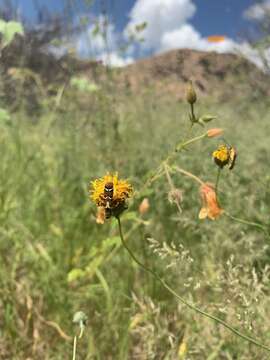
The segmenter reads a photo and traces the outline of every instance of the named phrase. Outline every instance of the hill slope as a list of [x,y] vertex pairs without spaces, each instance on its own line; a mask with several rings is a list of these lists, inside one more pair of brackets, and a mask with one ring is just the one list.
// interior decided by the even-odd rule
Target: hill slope
[[131,89],[137,92],[144,86],[152,86],[162,94],[174,95],[183,98],[185,85],[188,80],[192,79],[201,93],[211,95],[215,94],[220,95],[232,95],[232,89],[236,95],[247,96],[255,94],[269,95],[269,83],[270,77],[265,74],[253,64],[239,55],[229,54],[220,54],[213,52],[206,52],[184,49],[171,51],[164,54],[141,60],[124,68],[122,72]]
[[[73,56],[66,55],[58,59],[35,48],[28,48],[23,38],[17,37],[10,47],[3,51],[0,61],[2,72],[1,82],[8,83],[8,93],[12,95],[14,91],[14,68],[28,69],[39,76],[44,87],[53,84],[57,87],[63,83],[67,84],[72,76],[86,76],[91,80],[106,86],[108,79],[113,79],[118,90],[124,91],[128,90],[136,94],[151,89],[157,92],[159,96],[172,96],[177,98],[183,98],[186,84],[189,79],[193,80],[200,94],[220,97],[224,99],[234,97],[248,98],[260,96],[266,96],[270,94],[269,84],[270,76],[265,74],[253,64],[239,55],[231,54],[220,54],[213,52],[204,52],[185,49],[172,51],[145,59],[139,60],[133,64],[122,68],[113,69],[112,73],[103,65],[99,62],[91,60],[81,60]],[[36,83],[27,81],[27,86],[31,88]],[[108,78],[108,74],[113,75]]]

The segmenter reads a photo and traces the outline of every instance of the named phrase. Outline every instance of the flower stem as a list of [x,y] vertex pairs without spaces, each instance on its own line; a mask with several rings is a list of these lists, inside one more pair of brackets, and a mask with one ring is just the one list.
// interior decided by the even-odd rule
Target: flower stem
[[[74,336],[73,347],[73,355],[72,360],[76,360],[76,356],[77,344],[77,335]],[[84,325],[81,321],[80,324],[80,333],[78,337],[78,339],[81,339],[83,335],[85,326]]]
[[254,222],[253,222],[243,219],[236,217],[227,212],[224,212],[225,215],[231,219],[240,223],[255,227],[256,227],[260,229],[268,236],[269,236],[269,234],[265,227],[261,224]]
[[[168,155],[157,167],[157,168],[153,170],[152,174],[146,181],[142,187],[141,191],[145,190],[147,188],[155,181],[160,177],[164,175],[164,164],[169,164],[170,161],[180,152],[186,147],[191,144],[204,138],[207,137],[207,133],[205,133],[186,141],[180,143],[176,145],[175,150]],[[140,191],[136,194],[139,195]],[[192,129],[192,128],[193,127],[189,128]]]
[[220,177],[221,172],[221,168],[219,166],[218,169],[215,185],[215,190],[217,200],[218,198],[218,188]]
[[73,345],[73,356],[72,360],[76,360],[76,355],[77,341],[77,337],[75,334]]
[[190,128],[189,126],[186,136],[186,139],[188,139],[191,134],[193,128],[194,122],[191,122]]
[[194,104],[192,103],[190,104],[191,110],[192,124],[193,125],[196,120],[195,114],[194,111]]
[[129,248],[126,243],[124,239],[121,222],[120,217],[117,217],[118,224],[120,237],[122,242],[123,246],[129,254],[132,259],[136,263],[144,270],[152,275],[155,279],[161,283],[164,288],[174,296],[182,303],[194,311],[202,315],[203,316],[208,318],[223,326],[239,337],[261,348],[270,352],[270,347],[269,347],[250,337],[242,333],[219,318],[200,309],[187,301],[175,292],[160,276],[151,269],[147,267],[139,260],[137,258]]
[[177,145],[175,151],[178,152],[180,151],[187,146],[193,143],[206,137],[207,135],[207,133],[203,133],[205,134],[200,135],[189,140],[184,142]]
[[197,182],[201,185],[205,184],[204,183],[202,180],[193,174],[175,165],[172,168],[172,169],[181,173],[191,178]]

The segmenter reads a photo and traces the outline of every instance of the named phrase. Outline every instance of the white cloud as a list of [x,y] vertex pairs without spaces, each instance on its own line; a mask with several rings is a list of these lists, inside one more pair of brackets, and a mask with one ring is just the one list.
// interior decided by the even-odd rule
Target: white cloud
[[180,48],[187,48],[206,51],[229,52],[233,51],[236,44],[232,39],[225,39],[223,42],[211,43],[205,38],[203,38],[200,34],[188,21],[196,13],[196,7],[191,0],[137,0],[130,13],[130,20],[125,29],[125,33],[134,31],[136,25],[146,22],[147,26],[142,35],[145,41],[142,44],[143,49],[151,50],[155,53],[159,53],[170,50]]
[[[98,60],[102,60],[103,63],[112,66],[124,66],[133,62],[138,53],[144,54],[146,50],[150,53],[161,53],[166,51],[175,49],[186,48],[204,51],[215,51],[221,53],[231,52],[232,53],[240,53],[258,66],[262,68],[266,61],[270,61],[270,50],[266,50],[263,55],[246,43],[238,43],[231,39],[225,37],[223,41],[216,42],[212,42],[205,38],[188,22],[196,12],[196,8],[192,0],[137,0],[134,5],[130,13],[130,19],[123,33],[118,32],[113,24],[102,16],[95,19],[95,24],[90,25],[87,29],[74,37],[70,43],[71,47],[75,47],[77,53],[84,57],[93,57]],[[119,45],[124,42],[127,33],[143,22],[147,22],[147,26],[142,33],[145,41],[137,45],[133,44],[128,48],[124,55],[118,52]],[[95,35],[96,22],[101,30]],[[263,4],[264,6],[268,4],[270,10],[270,0],[265,0]],[[106,39],[101,33],[106,27]],[[261,15],[257,12],[257,17]]]
[[126,28],[126,33],[134,31],[135,26],[146,21],[147,25],[143,33],[144,41],[142,45],[144,48],[151,49],[156,49],[160,47],[160,40],[164,33],[172,31],[178,28],[194,15],[196,8],[192,1],[188,0],[137,0],[130,13],[130,20]]
[[122,67],[130,64],[134,62],[134,58],[129,56],[127,57],[123,57],[119,54],[116,52],[106,53],[104,52],[98,56],[98,60],[101,60],[103,63],[104,64],[114,67]]
[[262,20],[265,16],[268,11],[269,14],[270,10],[270,0],[264,0],[263,2],[255,4],[249,7],[244,13],[244,17],[248,19],[258,21]]
[[[115,27],[112,23],[108,23],[105,27],[105,20],[103,16],[100,16],[97,20],[97,24],[93,24],[88,26],[86,30],[82,31],[77,37],[76,45],[76,49],[80,54],[85,55],[95,55],[103,53],[106,50],[113,51],[117,48],[120,34],[116,32]],[[100,31],[95,32],[97,25]]]
[[[155,53],[161,53],[170,50],[182,48],[186,48],[204,51],[215,51],[219,53],[239,53],[261,68],[263,68],[267,60],[270,65],[270,50],[265,50],[263,54],[254,49],[247,43],[239,43],[229,38],[224,37],[224,41],[212,42],[205,38],[188,22],[196,12],[196,8],[192,0],[137,0],[134,5],[129,15],[130,19],[125,29],[125,34],[135,29],[136,26],[146,21],[147,25],[142,35],[146,41],[140,45],[143,51],[148,50]],[[246,12],[246,16],[260,18],[270,7],[270,0],[266,0],[260,5],[257,4],[249,8]]]
[[[94,57],[98,60],[102,60],[103,63],[110,66],[115,66],[117,67],[126,65],[132,63],[134,60],[130,53],[125,56],[120,55],[118,52],[119,47],[122,37],[123,37],[121,33],[117,32],[115,26],[110,22],[102,16],[101,16],[96,19],[96,23],[91,25],[84,31],[79,34],[73,41],[75,45],[76,51],[80,56],[85,57]],[[96,33],[97,23],[98,25],[99,31]]]
[[159,52],[161,52],[177,48],[186,48],[205,51],[214,51],[222,53],[225,52],[232,52],[237,44],[233,40],[225,38],[222,42],[210,43],[207,39],[203,38],[198,31],[197,31],[189,24],[184,24],[178,29],[169,32],[165,32],[161,38],[161,46]]
[[259,51],[259,50],[252,47],[249,43],[245,42],[237,45],[236,51],[260,68],[263,70],[269,70],[270,66],[270,48],[263,50]]
[[183,25],[177,29],[170,31],[168,31],[162,34],[160,44],[161,45],[159,51],[162,51],[161,52],[177,48],[189,48],[193,49],[196,48],[200,48],[202,44],[202,40],[200,35],[192,26],[188,24]]

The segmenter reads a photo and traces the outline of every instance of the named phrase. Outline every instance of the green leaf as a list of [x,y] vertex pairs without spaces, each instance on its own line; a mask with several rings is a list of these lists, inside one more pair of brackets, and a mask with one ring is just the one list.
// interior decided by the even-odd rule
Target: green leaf
[[11,21],[7,22],[1,19],[0,22],[0,33],[2,33],[2,47],[4,47],[11,43],[16,33],[17,34],[24,35],[24,31],[23,27],[21,23],[15,21]]
[[207,123],[217,118],[216,116],[210,115],[204,115],[200,117],[198,121],[199,123],[204,124],[202,123]]
[[68,273],[67,277],[67,281],[70,283],[80,279],[84,277],[85,275],[85,271],[81,270],[83,269],[76,268],[74,269],[73,269]]
[[7,122],[8,124],[11,119],[11,117],[8,111],[2,108],[0,108],[0,123],[6,124]]
[[203,128],[205,125],[204,121],[200,118],[198,120],[198,124],[202,126]]
[[72,77],[70,81],[70,85],[73,87],[77,88],[79,91],[93,93],[97,92],[99,89],[99,88],[95,83],[91,82],[85,77]]
[[95,37],[99,35],[100,33],[100,29],[99,24],[96,24],[92,32],[92,35]]

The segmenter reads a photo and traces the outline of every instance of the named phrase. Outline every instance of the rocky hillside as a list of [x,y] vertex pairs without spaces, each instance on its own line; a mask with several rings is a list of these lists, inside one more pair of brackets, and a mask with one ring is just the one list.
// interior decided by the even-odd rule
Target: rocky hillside
[[0,59],[1,77],[1,82],[4,87],[4,91],[10,98],[15,97],[16,79],[26,77],[24,84],[27,88],[26,92],[33,98],[38,78],[45,88],[56,89],[64,83],[68,84],[70,78],[74,76],[84,76],[95,82],[106,86],[108,79],[115,81],[114,85],[120,92],[127,90],[135,94],[141,93],[150,89],[157,92],[159,96],[167,96],[179,99],[183,98],[186,84],[189,79],[193,80],[198,91],[203,95],[216,96],[225,100],[230,97],[249,98],[270,95],[270,76],[266,75],[253,64],[239,55],[227,54],[220,54],[213,52],[203,52],[184,49],[171,51],[163,54],[140,60],[133,64],[119,69],[115,69],[111,72],[98,61],[83,61],[69,54],[57,59],[53,56],[28,44],[25,39],[17,37],[10,47],[2,51]]
[[202,94],[224,96],[239,96],[243,97],[253,95],[270,95],[270,77],[265,74],[253,64],[239,55],[229,54],[220,54],[213,52],[206,52],[183,49],[168,52],[164,54],[141,60],[121,70],[121,75],[132,89],[136,92],[140,91],[145,87],[150,86],[154,88],[161,94],[167,94],[182,98],[184,94],[185,83],[191,78],[196,85],[196,87]]

